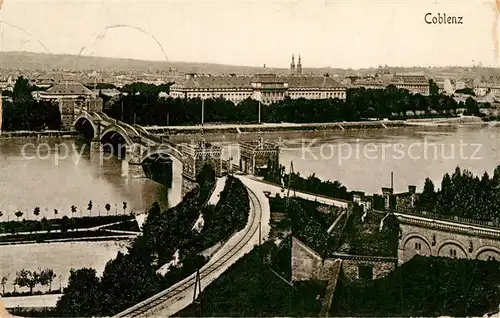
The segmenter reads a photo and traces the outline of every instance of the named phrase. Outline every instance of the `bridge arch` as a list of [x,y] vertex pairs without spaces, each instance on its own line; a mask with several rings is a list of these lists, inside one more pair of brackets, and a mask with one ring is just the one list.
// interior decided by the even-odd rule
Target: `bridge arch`
[[475,259],[482,260],[488,260],[492,258],[496,260],[500,260],[500,249],[497,248],[492,246],[483,246],[476,251],[475,255]]
[[139,162],[143,163],[145,161],[152,158],[157,157],[170,158],[174,158],[181,162],[182,162],[183,154],[177,149],[171,146],[163,144],[160,144],[157,149],[153,149],[149,150],[143,155],[141,157]]
[[76,118],[76,119],[73,124],[73,128],[74,127],[76,131],[83,133],[87,138],[94,138],[97,134],[99,130],[98,129],[98,128],[92,119],[90,119],[88,115],[83,114]]
[[458,241],[449,239],[442,242],[439,246],[437,250],[437,255],[435,256],[451,257],[462,258],[468,258],[467,248],[461,243]]
[[134,143],[133,142],[127,131],[122,127],[118,125],[114,124],[107,126],[106,128],[101,134],[99,140],[100,138],[101,143],[105,143],[106,141],[111,140],[113,136],[119,136],[124,140],[127,145],[131,145]]

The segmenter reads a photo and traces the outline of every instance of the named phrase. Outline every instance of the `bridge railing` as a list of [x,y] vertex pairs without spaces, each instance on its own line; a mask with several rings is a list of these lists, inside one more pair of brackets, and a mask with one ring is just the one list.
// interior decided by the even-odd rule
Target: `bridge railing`
[[496,228],[500,228],[500,223],[491,221],[480,220],[449,215],[438,214],[430,212],[422,211],[421,212],[417,211],[407,212],[405,211],[389,210],[395,213],[404,214],[429,218],[455,222],[460,223],[472,225],[478,225],[486,227]]

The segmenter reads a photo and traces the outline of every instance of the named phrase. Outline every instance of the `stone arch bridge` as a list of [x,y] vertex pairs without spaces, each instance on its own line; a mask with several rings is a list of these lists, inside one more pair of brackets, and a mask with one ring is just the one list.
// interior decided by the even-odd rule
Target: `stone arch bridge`
[[131,125],[112,118],[101,112],[90,112],[82,111],[74,122],[74,128],[91,141],[92,146],[105,151],[110,150],[122,160],[122,177],[132,176],[136,178],[145,177],[144,165],[149,162],[179,160],[182,165],[182,196],[196,186],[196,175],[205,163],[212,165],[219,177],[223,172],[222,147],[205,144],[174,144],[167,139],[150,133],[138,125]]

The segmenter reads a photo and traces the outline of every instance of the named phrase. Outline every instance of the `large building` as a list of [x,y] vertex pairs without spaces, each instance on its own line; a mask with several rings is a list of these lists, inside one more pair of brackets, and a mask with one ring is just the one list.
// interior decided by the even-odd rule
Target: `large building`
[[392,78],[390,83],[398,88],[405,89],[413,93],[418,93],[424,95],[429,95],[429,84],[428,80],[425,75],[415,74],[395,74]]
[[296,66],[293,55],[289,75],[265,74],[256,74],[251,76],[243,75],[222,75],[214,76],[210,75],[186,74],[184,82],[174,84],[170,88],[170,96],[174,98],[199,98],[203,99],[222,98],[238,103],[248,98],[250,98],[260,101],[264,104],[270,104],[284,99],[287,97],[294,99],[302,98],[311,99],[326,99],[331,98],[346,99],[346,88],[328,75],[321,76],[309,75],[302,75],[302,67],[300,55]]
[[484,78],[474,81],[473,85],[474,93],[478,96],[493,95],[491,96],[497,97],[495,96],[500,96],[500,78],[495,76],[495,77]]
[[100,98],[93,92],[80,83],[76,83],[60,83],[53,86],[45,91],[39,91],[35,92],[35,98],[42,100],[48,100],[56,103],[59,107],[62,119],[63,129],[71,129],[74,121],[78,115],[77,110],[81,111],[83,110],[91,112],[98,112],[102,111],[103,105],[103,100]]

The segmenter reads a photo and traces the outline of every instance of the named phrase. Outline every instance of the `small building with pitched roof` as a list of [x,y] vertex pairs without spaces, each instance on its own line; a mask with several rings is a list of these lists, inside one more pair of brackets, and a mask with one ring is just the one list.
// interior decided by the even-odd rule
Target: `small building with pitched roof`
[[51,87],[45,91],[39,91],[37,97],[38,99],[51,101],[59,106],[62,119],[63,129],[68,130],[72,129],[73,122],[82,110],[90,112],[101,112],[103,108],[103,100],[93,92],[82,84],[77,82],[68,82],[64,83],[59,83]]

